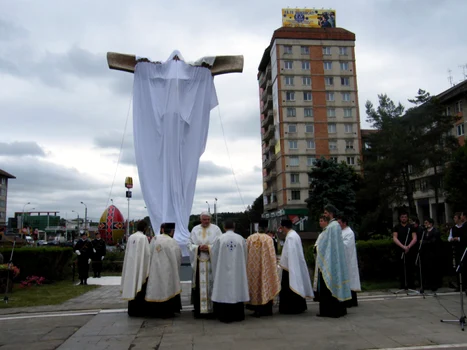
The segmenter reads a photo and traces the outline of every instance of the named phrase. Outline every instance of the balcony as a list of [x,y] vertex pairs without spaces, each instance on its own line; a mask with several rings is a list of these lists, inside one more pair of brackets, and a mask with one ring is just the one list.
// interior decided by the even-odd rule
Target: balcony
[[273,170],[269,172],[263,179],[264,182],[268,182],[271,181],[271,180],[276,178],[276,172],[277,171]]
[[273,203],[266,204],[264,207],[265,210],[270,211],[268,210],[273,210],[278,208],[278,203],[276,202],[271,202]]
[[266,83],[268,79],[267,80],[267,74],[265,72],[261,74],[259,80],[258,79],[259,87],[263,87],[265,83]]
[[268,158],[264,160],[263,164],[263,168],[269,169],[268,168],[275,164],[276,160],[276,156],[274,154],[270,154]]
[[268,112],[266,116],[262,121],[261,123],[262,127],[266,128],[269,124],[272,124],[273,120],[273,115],[272,111],[268,111]]
[[274,137],[274,133],[275,129],[274,125],[270,125],[266,132],[265,132],[263,136],[263,140],[267,142],[270,139]]

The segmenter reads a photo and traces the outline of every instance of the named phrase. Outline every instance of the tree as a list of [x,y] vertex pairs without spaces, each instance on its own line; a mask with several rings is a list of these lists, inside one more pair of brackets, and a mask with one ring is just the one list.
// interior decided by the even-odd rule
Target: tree
[[323,158],[316,160],[309,174],[310,178],[310,196],[306,201],[310,210],[311,217],[317,221],[325,205],[332,204],[341,212],[348,216],[351,221],[356,217],[356,192],[359,181],[359,177],[353,168],[344,163],[339,163]]
[[467,209],[467,202],[466,198],[467,188],[467,144],[462,145],[453,155],[452,160],[447,167],[444,178],[444,184],[447,202],[453,207],[454,211],[462,211]]

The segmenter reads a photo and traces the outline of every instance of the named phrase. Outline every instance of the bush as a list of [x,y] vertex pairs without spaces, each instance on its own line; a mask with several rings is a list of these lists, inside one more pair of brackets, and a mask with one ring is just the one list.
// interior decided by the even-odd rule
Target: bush
[[[55,281],[64,279],[71,275],[71,263],[73,255],[73,251],[71,248],[49,247],[23,247],[14,249],[13,262],[20,270],[20,278],[25,279],[29,276],[41,276],[48,280]],[[0,253],[9,261],[11,253],[11,248],[0,248]]]
[[105,257],[103,261],[102,270],[102,271],[109,272],[121,272],[123,267],[124,255],[126,254],[123,252],[116,251],[112,252],[107,252]]

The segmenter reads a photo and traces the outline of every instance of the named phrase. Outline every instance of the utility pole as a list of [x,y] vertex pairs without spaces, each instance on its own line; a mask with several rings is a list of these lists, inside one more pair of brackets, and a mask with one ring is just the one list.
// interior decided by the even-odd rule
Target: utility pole
[[208,206],[208,212],[210,215],[210,206],[208,201],[206,201],[206,203]]
[[81,202],[81,205],[82,203],[85,207],[85,218],[84,229],[87,233],[87,207],[85,203]]
[[214,208],[215,224],[218,225],[217,209],[217,198],[215,198],[214,207]]

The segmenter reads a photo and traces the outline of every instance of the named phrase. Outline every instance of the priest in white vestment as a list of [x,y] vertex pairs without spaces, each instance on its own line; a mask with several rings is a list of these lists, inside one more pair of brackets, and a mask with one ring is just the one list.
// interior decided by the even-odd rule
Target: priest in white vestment
[[245,307],[244,303],[250,301],[246,268],[247,260],[247,249],[245,239],[240,235],[234,232],[235,226],[234,221],[226,221],[224,225],[225,233],[216,240],[212,248],[212,268],[214,280],[212,298],[215,316],[222,322],[226,323],[245,320]]
[[193,227],[188,244],[188,248],[190,255],[191,266],[193,270],[192,285],[192,303],[194,307],[194,314],[195,318],[206,317],[213,317],[213,307],[211,298],[213,283],[213,278],[211,264],[211,250],[213,243],[223,234],[219,227],[211,223],[211,214],[204,212],[200,216],[201,224]]
[[146,316],[147,306],[145,301],[146,283],[149,273],[150,252],[149,243],[147,237],[144,233],[148,227],[147,221],[142,220],[137,223],[137,232],[133,233],[129,238],[126,247],[121,282],[122,299],[128,300],[128,312],[129,316]]
[[352,299],[345,302],[347,307],[358,306],[357,292],[361,292],[361,287],[359,273],[357,254],[356,248],[355,235],[352,229],[348,225],[348,219],[344,215],[338,217],[338,222],[341,227],[342,231],[342,236],[345,249],[346,264],[348,268],[349,284],[351,292]]
[[174,317],[174,313],[180,313],[181,307],[181,287],[179,275],[179,271],[181,263],[182,255],[180,247],[176,241],[172,238],[175,230],[175,223],[165,223],[163,226],[163,233],[155,237],[150,243],[151,256],[148,281],[147,286],[145,300],[149,302],[149,315],[153,317],[166,318]]
[[292,229],[293,226],[291,220],[281,220],[281,225],[282,229],[286,234],[285,242],[281,253],[280,266],[282,268],[281,289],[279,296],[279,312],[283,314],[298,314],[307,310],[306,299],[314,296],[307,264],[304,256],[302,243],[300,237],[295,230]]

